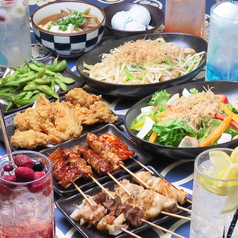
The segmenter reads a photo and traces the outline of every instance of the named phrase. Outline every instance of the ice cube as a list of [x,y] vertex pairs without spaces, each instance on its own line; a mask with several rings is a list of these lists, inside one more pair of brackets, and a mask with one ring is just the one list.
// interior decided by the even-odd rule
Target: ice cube
[[219,5],[214,9],[214,13],[219,16],[224,18],[233,19],[237,18],[238,14],[238,9],[237,5],[233,4],[235,3],[228,2],[224,2]]
[[111,22],[111,26],[116,29],[120,30],[124,30],[126,23],[130,20],[130,16],[128,12],[129,11],[121,11],[119,12],[118,12],[112,17]]
[[134,5],[128,12],[133,20],[135,21],[139,21],[140,22],[145,26],[147,26],[150,22],[151,18],[150,13],[145,7],[137,5]]

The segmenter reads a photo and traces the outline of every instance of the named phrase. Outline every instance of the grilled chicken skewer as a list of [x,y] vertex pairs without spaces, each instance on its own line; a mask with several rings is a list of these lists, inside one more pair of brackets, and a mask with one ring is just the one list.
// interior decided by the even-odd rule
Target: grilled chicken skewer
[[[176,189],[170,182],[166,181],[163,179],[162,178],[153,176],[150,172],[145,171],[141,171],[134,174],[137,176],[133,177],[133,180],[137,182],[141,185],[143,186],[143,184],[139,181],[141,180],[147,184],[151,190],[155,190],[154,191],[167,197],[175,199],[179,204],[183,205],[188,199],[188,193],[181,189]],[[140,180],[136,179],[139,178]]]
[[63,150],[63,149],[64,148],[60,147],[48,156],[51,161],[53,170],[52,174],[55,179],[59,181],[59,185],[60,183],[64,188],[68,188],[73,182],[82,177],[87,178],[91,176],[93,176],[93,172],[91,166],[88,165],[85,159],[82,158],[76,153],[72,150],[71,149],[67,149]]
[[[49,159],[52,161],[53,173],[54,178],[65,188],[67,188],[74,182],[78,179],[83,177],[88,179],[88,177],[93,178],[93,169],[100,175],[108,174],[121,168],[124,164],[121,159],[126,159],[133,155],[135,152],[131,150],[128,150],[128,148],[124,143],[120,142],[119,138],[111,134],[103,134],[99,137],[104,141],[110,137],[110,141],[113,141],[114,144],[111,144],[110,147],[106,144],[106,148],[110,149],[111,147],[113,151],[117,151],[121,158],[115,153],[104,150],[98,153],[84,145],[77,145],[70,149],[64,149],[60,147],[55,151],[51,154],[49,154]],[[99,154],[109,155],[105,158]],[[97,135],[91,134],[89,134],[95,136]],[[103,148],[100,148],[101,150],[105,147],[101,147]]]
[[[102,156],[106,160],[111,163],[114,169],[114,171],[119,169],[122,168],[132,175],[132,176],[136,176],[133,173],[124,166],[123,160],[129,159],[135,152],[131,150],[128,150],[128,148],[124,143],[120,142],[119,138],[114,135],[110,134],[102,134],[102,135],[98,137],[94,134],[90,133],[86,135],[86,141],[87,145],[91,148],[98,154]],[[150,187],[142,181],[138,177],[137,179],[141,181],[139,182],[141,183],[148,188]]]
[[[101,215],[100,219],[96,225],[97,229],[102,230],[108,230],[110,234],[117,235],[119,231],[123,225],[126,220],[134,227],[140,226],[143,222],[147,222],[147,219],[155,217],[157,213],[151,211],[156,210],[161,211],[161,204],[158,209],[158,201],[153,200],[154,204],[143,201],[140,197],[133,197],[122,191],[124,189],[117,184],[115,187],[115,192],[110,192],[113,193],[114,199],[109,198],[108,195],[102,192],[93,196],[93,200],[98,204],[94,207],[102,205],[106,208],[109,213],[105,216]],[[94,217],[94,211],[99,212],[92,207],[92,211],[86,210],[81,205],[71,214],[72,218],[76,220],[80,220],[80,224],[86,221],[91,225],[96,223],[89,220]],[[130,182],[126,182],[132,190],[134,188]],[[176,236],[183,237],[168,230],[168,232]],[[136,190],[135,193],[136,194],[141,191],[141,188],[138,192],[139,184]],[[174,210],[174,207],[171,202],[171,209]],[[89,219],[89,215],[85,215],[86,212],[91,214]],[[169,209],[168,205],[164,207],[168,210]],[[157,198],[162,195],[156,194]],[[149,209],[148,206],[152,206]],[[160,226],[156,228],[161,228]]]

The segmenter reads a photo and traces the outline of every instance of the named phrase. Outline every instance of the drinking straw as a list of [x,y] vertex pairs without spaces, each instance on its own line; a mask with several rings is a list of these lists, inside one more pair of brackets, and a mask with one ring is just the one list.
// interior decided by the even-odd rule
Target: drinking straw
[[13,165],[14,163],[14,161],[12,155],[12,151],[11,149],[9,140],[7,135],[7,131],[5,123],[3,111],[1,102],[0,105],[0,119],[2,131],[4,143],[6,148],[7,153],[9,160],[9,164]]

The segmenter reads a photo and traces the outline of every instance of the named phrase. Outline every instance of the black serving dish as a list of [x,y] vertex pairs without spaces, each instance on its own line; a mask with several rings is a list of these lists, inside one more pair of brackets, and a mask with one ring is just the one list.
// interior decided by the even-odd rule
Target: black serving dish
[[[150,154],[149,154],[143,150],[135,143],[121,131],[115,126],[111,124],[109,124],[95,130],[91,130],[90,133],[93,133],[97,135],[108,133],[116,135],[123,143],[127,145],[130,150],[134,150],[135,154],[132,159],[128,159],[124,161],[125,167],[131,170],[135,170],[137,168],[141,166],[133,160],[134,159],[138,161],[143,164],[146,164],[150,162],[152,158]],[[47,155],[52,153],[61,146],[65,149],[69,149],[78,144],[82,145],[86,145],[86,140],[87,133],[83,133],[85,134],[78,138],[72,139],[66,142],[60,144],[51,148],[45,149],[40,152]],[[53,183],[54,189],[59,195],[64,196],[69,196],[78,192],[76,188],[72,184],[67,190],[63,187],[54,179]],[[90,178],[86,180],[82,178],[77,180],[76,183],[82,190],[88,189],[95,186],[95,183]],[[107,175],[103,176],[98,176],[95,172],[93,177],[101,183],[105,183],[104,182],[109,180],[111,178]],[[127,173],[125,170],[121,169],[111,173],[116,178],[123,175],[123,174]]]
[[206,61],[206,55],[205,53],[197,69],[183,76],[179,77],[166,81],[155,83],[140,85],[132,85],[116,84],[104,82],[91,78],[87,74],[82,72],[84,62],[90,65],[93,65],[101,61],[101,55],[104,53],[109,53],[111,49],[118,47],[126,42],[144,38],[153,40],[158,38],[162,36],[167,43],[174,43],[180,46],[185,48],[187,47],[195,49],[197,53],[198,52],[207,51],[207,42],[203,38],[193,35],[182,33],[158,33],[154,34],[148,34],[138,35],[131,37],[122,38],[109,43],[98,47],[86,53],[81,57],[79,59],[76,65],[78,71],[81,76],[85,78],[86,84],[95,90],[101,93],[118,97],[125,98],[142,98],[151,94],[156,91],[175,86],[189,82],[202,70],[205,65]]
[[[140,114],[140,109],[145,106],[146,106],[152,96],[150,95],[141,100],[131,107],[128,111],[125,117],[125,127],[128,133],[133,140],[142,148],[147,151],[155,155],[162,160],[167,157],[175,159],[195,159],[197,155],[206,150],[212,148],[220,147],[229,148],[235,148],[238,144],[238,140],[236,139],[229,142],[217,145],[204,147],[195,147],[191,148],[187,147],[187,148],[170,147],[153,143],[151,143],[136,136],[135,131],[130,129],[130,126],[134,118]],[[238,96],[238,82],[228,81],[207,81],[205,82],[196,82],[178,86],[166,89],[166,91],[172,95],[176,93],[180,93],[180,96],[184,88],[188,89],[195,88],[199,91],[203,91],[206,88],[212,88],[212,91],[216,94],[224,94],[228,97],[229,101],[235,100]]]
[[[61,199],[56,202],[56,205],[59,209],[65,216],[68,220],[79,232],[83,237],[88,238],[109,238],[114,236],[112,236],[107,234],[107,233],[97,230],[94,226],[90,228],[87,228],[87,225],[80,226],[78,221],[73,220],[70,216],[73,211],[75,210],[75,206],[72,204],[80,205],[83,199],[83,197],[81,194],[77,194],[73,196],[65,199]],[[159,216],[155,218],[150,220],[153,224],[160,224],[164,222],[173,219],[175,219],[171,216],[160,214]],[[139,227],[133,228],[129,226],[128,231],[135,233],[135,234],[146,229],[148,229],[152,227],[146,223],[144,223]],[[102,191],[100,187],[95,187],[85,191],[85,194],[92,196],[97,194]],[[110,181],[104,184],[103,183],[103,187],[108,188],[112,192],[115,185],[114,181]],[[188,213],[181,209],[180,209],[174,214],[188,216]],[[154,172],[154,176],[164,178],[152,167],[148,166],[149,169]],[[131,182],[132,182],[131,175],[126,175],[117,179],[119,181],[122,179],[127,179]],[[117,236],[115,237],[120,238],[129,237],[128,233],[122,232]],[[187,202],[182,206],[187,209],[191,209],[191,203]]]
[[[58,95],[61,96],[68,92],[69,91],[74,88],[80,88],[84,86],[85,85],[85,81],[84,78],[78,75],[73,72],[68,68],[67,68],[60,72],[63,76],[71,78],[75,80],[75,82],[71,84],[68,84],[68,89],[64,91],[63,90],[59,88],[59,89],[57,92]],[[3,108],[4,112],[5,115],[13,113],[19,111],[28,107],[34,104],[32,103],[31,103],[18,108],[15,107],[11,109],[8,111],[5,110],[7,106],[6,104],[3,104]],[[46,59],[42,61],[41,62],[45,64],[52,64],[55,58],[56,57],[51,56]],[[49,97],[50,100],[53,97]]]
[[[13,121],[15,116],[17,113],[21,113],[25,111],[31,105],[28,105],[28,107],[24,108],[10,114],[4,116],[5,124],[6,124],[7,134],[9,140],[10,142],[11,138],[14,134],[15,129],[16,129],[13,125]],[[102,122],[100,123],[96,123],[92,125],[83,125],[83,130],[82,135],[96,129],[101,128],[101,127],[106,125],[108,123]],[[123,124],[124,122],[124,120],[120,117],[118,117],[118,120],[112,125],[118,126]],[[43,150],[47,147],[41,146],[38,147],[33,150],[39,151]],[[20,149],[15,147],[10,143],[12,150],[22,150]],[[63,96],[59,98],[60,101],[65,100],[65,96]],[[3,135],[4,134],[0,133],[0,140],[3,141]],[[52,99],[49,101],[53,101],[56,99]],[[112,113],[115,115],[115,114],[113,111]],[[0,130],[1,132],[1,128]]]

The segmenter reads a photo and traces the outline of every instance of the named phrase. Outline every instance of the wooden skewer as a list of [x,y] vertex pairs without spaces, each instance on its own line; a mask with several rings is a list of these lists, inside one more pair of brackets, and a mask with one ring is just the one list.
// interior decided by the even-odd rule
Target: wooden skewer
[[[150,189],[148,185],[143,181],[140,179],[132,172],[123,165],[120,165],[120,166],[134,177],[141,183],[144,184],[142,185],[148,189]],[[185,211],[191,213],[191,210],[178,205],[178,209],[184,210]]]
[[118,181],[117,181],[115,177],[108,172],[107,174],[112,178],[114,182],[118,184],[120,186],[121,186],[124,191],[130,196],[132,196],[132,194]]
[[132,157],[133,160],[146,170],[152,174],[154,174],[154,172],[140,162],[133,158]]
[[149,188],[149,186],[143,181],[139,178],[132,172],[123,165],[120,165],[120,166],[134,177],[141,183],[143,184],[143,186],[147,188],[148,190]]
[[[135,176],[137,175],[133,176],[139,181],[143,183],[143,184],[146,188],[150,188],[149,187],[144,181],[140,180]],[[152,171],[147,168],[146,169],[146,165],[145,167],[142,163],[141,166],[147,170],[149,171],[147,172],[153,173],[153,171]],[[188,197],[186,201],[192,204],[192,202]]]
[[[167,229],[154,224],[144,219],[142,219],[140,220],[148,224],[164,231],[174,235],[180,238],[186,238],[184,237],[179,235]],[[90,205],[93,206],[95,206],[89,198],[91,196],[86,195],[73,181],[73,183],[76,188]],[[182,216],[175,214],[162,211],[161,210],[161,214],[163,214],[179,218],[190,220],[190,218]],[[100,183],[99,184],[93,176],[92,178],[113,200],[115,198],[111,195],[110,191],[106,190]],[[121,230],[137,238],[141,238],[141,237],[123,228],[121,228]],[[78,205],[74,204],[73,204],[75,207],[80,208]],[[114,181],[115,178],[112,176]],[[124,189],[125,189],[123,185],[122,187]]]
[[94,204],[93,203],[83,191],[73,182],[73,183],[76,188],[85,199],[91,206],[92,206],[96,205]]
[[178,205],[178,208],[185,211],[189,213],[191,213],[191,210]]
[[188,197],[186,201],[192,204],[192,199],[191,201]]
[[99,185],[100,187],[107,195],[113,199],[114,199],[114,196],[106,189],[96,180],[93,176],[89,175],[92,180],[96,183],[97,183],[98,187]]
[[167,229],[157,225],[148,221],[144,219],[142,219],[142,221],[154,227],[164,231],[180,238],[185,238],[185,237],[171,231]]
[[137,238],[142,238],[142,237],[135,234],[123,228],[121,228],[121,230]]
[[189,217],[187,217],[176,214],[163,211],[161,211],[161,215],[162,214],[175,217],[178,218],[184,219],[189,221],[192,219]]

